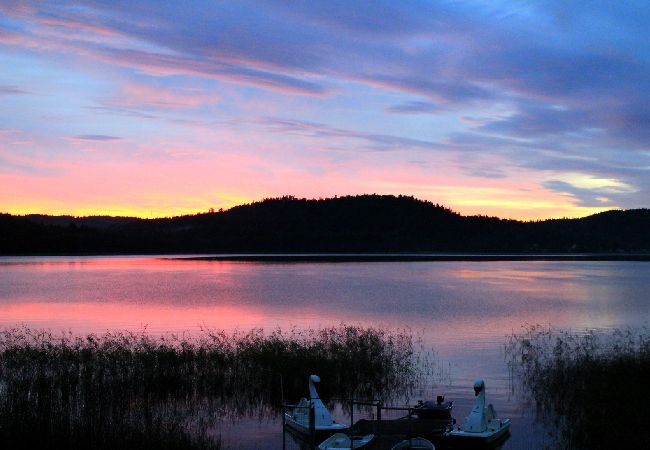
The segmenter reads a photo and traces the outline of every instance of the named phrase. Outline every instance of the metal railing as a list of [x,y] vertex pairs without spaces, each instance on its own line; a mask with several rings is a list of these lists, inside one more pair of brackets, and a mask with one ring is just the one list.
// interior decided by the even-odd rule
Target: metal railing
[[[347,434],[355,432],[355,407],[371,407],[374,413],[374,418],[369,421],[372,425],[372,432],[375,436],[375,439],[380,440],[382,435],[382,421],[385,413],[396,412],[404,413],[396,420],[408,420],[405,435],[411,436],[413,429],[413,416],[415,415],[414,408],[409,406],[400,407],[390,406],[383,406],[382,402],[378,400],[332,399],[344,403],[348,403],[350,414],[350,427]],[[308,425],[306,428],[306,433],[300,433],[308,448],[312,450],[317,449],[314,402],[310,400],[309,405],[287,404],[282,404],[282,425],[283,429],[282,446],[283,450],[286,450],[286,433],[288,429],[285,413],[289,411],[295,412],[296,410],[301,408],[308,409]],[[387,419],[390,421],[395,419]]]

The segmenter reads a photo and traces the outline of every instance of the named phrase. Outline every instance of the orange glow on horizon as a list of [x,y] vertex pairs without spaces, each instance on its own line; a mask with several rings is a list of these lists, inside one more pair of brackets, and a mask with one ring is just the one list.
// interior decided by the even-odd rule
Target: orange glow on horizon
[[[69,139],[61,143],[84,157],[78,160],[70,157],[56,161],[38,161],[28,158],[17,160],[17,164],[34,166],[35,174],[0,173],[0,203],[4,212],[21,215],[36,214],[83,216],[124,216],[144,218],[172,217],[229,208],[271,197],[293,195],[299,198],[326,198],[373,193],[411,196],[443,205],[463,215],[485,215],[508,219],[529,220],[582,217],[618,207],[605,196],[599,196],[602,206],[580,206],[577,197],[545,188],[550,175],[524,170],[514,170],[505,178],[475,178],[453,164],[439,171],[397,160],[380,160],[376,154],[363,154],[341,161],[335,158],[301,152],[299,148],[311,146],[309,140],[298,135],[299,149],[286,148],[281,144],[251,137],[248,141],[242,135],[210,130],[197,132],[197,139],[222,142],[222,148],[215,149],[204,143],[180,142],[169,137],[134,146],[127,138],[99,142]],[[552,176],[577,187],[592,187],[617,190],[632,188],[615,180],[569,173]],[[109,147],[117,156],[104,161],[100,156]],[[266,148],[268,154],[255,153],[257,146]],[[132,159],[124,159],[130,152],[138,156]]]
[[[126,217],[130,217],[144,219],[149,219],[168,218],[189,215],[194,215],[209,212],[211,207],[216,211],[220,208],[227,209],[239,205],[239,203],[233,203],[227,205],[218,207],[210,206],[201,210],[189,208],[171,209],[141,209],[115,206],[101,207],[84,207],[68,209],[62,208],[55,208],[46,210],[38,207],[23,206],[6,212],[13,215],[30,215],[34,214],[56,216],[86,217],[95,216]],[[255,200],[248,200],[241,204],[249,203]]]
[[[291,194],[279,194],[266,196],[259,198],[233,197],[228,201],[217,204],[212,204],[207,200],[201,201],[197,199],[196,203],[205,203],[205,207],[161,208],[142,208],[116,205],[96,206],[67,207],[63,205],[39,206],[29,204],[10,206],[1,212],[15,215],[25,215],[38,214],[54,216],[88,217],[93,216],[130,217],[145,219],[169,218],[174,217],[207,213],[211,208],[217,211],[221,208],[227,210],[236,206],[253,203],[268,197],[278,197]],[[541,200],[537,202],[524,199],[505,201],[493,200],[459,199],[455,205],[434,200],[428,200],[434,203],[439,203],[464,216],[485,215],[514,220],[527,221],[566,218],[580,218],[606,211],[620,208],[615,206],[601,207],[589,207],[570,205]],[[425,199],[417,196],[416,198]]]

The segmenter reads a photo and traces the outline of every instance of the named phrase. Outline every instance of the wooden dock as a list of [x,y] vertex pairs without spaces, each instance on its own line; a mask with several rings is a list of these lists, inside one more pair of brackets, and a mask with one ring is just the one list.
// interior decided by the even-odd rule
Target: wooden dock
[[[387,407],[378,402],[363,402],[354,400],[350,402],[352,406],[359,405],[374,408],[374,419],[361,419],[354,422],[354,413],[350,418],[352,424],[344,433],[350,436],[364,436],[372,433],[375,437],[371,444],[364,448],[375,450],[390,450],[398,443],[411,437],[421,437],[427,439],[433,443],[437,450],[454,450],[467,448],[467,445],[448,437],[443,434],[453,424],[451,419],[422,419],[418,417],[413,407]],[[313,406],[310,406],[309,417],[310,426],[308,433],[298,433],[283,423],[283,449],[287,449],[285,436],[288,432],[294,437],[293,441],[302,450],[311,450],[316,449],[321,440],[317,440],[315,431]],[[509,433],[497,442],[485,445],[471,443],[471,449],[482,449],[497,450],[509,439]],[[386,413],[395,414],[407,414],[395,419],[384,419],[381,415]],[[295,405],[283,405],[287,407],[295,407]]]

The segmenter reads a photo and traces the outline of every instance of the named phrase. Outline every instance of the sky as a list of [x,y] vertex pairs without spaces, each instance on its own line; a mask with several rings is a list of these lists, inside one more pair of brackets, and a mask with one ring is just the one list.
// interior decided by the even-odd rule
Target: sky
[[0,211],[18,214],[125,215],[159,217],[201,212],[283,195],[312,198],[375,193],[410,195],[444,205],[460,213],[527,219],[583,216],[610,209],[650,207],[650,9],[645,1],[373,1],[161,1],[1,1],[0,6]]

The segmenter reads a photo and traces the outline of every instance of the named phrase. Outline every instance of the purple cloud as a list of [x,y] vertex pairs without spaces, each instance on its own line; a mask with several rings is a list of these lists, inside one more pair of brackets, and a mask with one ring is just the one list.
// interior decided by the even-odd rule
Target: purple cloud
[[4,85],[0,85],[0,96],[3,95],[24,95],[29,94],[29,92],[21,88],[16,86]]
[[117,141],[122,140],[123,138],[115,136],[96,134],[98,135],[94,135],[79,135],[71,137],[75,140],[90,141],[106,142]]
[[421,101],[412,101],[392,106],[387,108],[387,112],[397,114],[434,114],[440,112],[440,108],[433,104],[429,102]]
[[288,119],[268,117],[259,122],[272,130],[285,133],[292,133],[307,136],[326,139],[329,138],[337,138],[361,140],[366,143],[367,148],[378,151],[400,150],[413,149],[424,149],[432,150],[444,148],[443,144],[431,141],[410,138],[385,134],[362,132],[332,127],[322,124],[292,119]]

